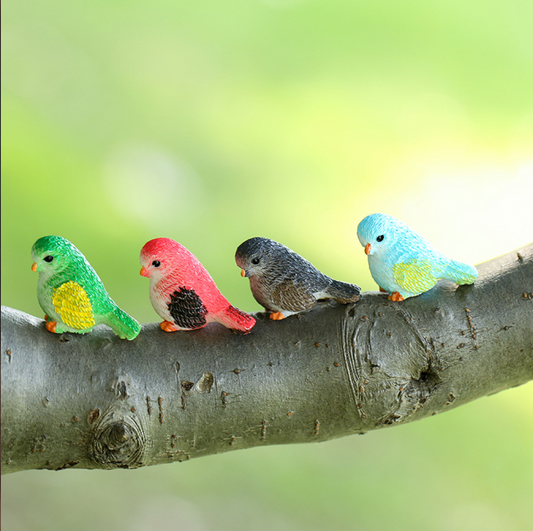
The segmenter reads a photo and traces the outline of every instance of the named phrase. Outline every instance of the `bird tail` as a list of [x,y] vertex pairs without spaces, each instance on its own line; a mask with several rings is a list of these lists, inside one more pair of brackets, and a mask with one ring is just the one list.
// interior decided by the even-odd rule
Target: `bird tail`
[[344,304],[358,301],[360,293],[360,287],[354,284],[352,284],[334,280],[333,279],[331,283],[326,290],[327,294],[338,302]]
[[229,305],[227,308],[213,316],[215,320],[227,327],[241,332],[245,334],[249,333],[254,326],[256,321],[253,317],[233,306]]
[[472,284],[477,279],[478,273],[477,269],[473,266],[452,260],[451,259],[442,272],[443,278],[450,280],[460,285],[467,284]]
[[141,325],[132,317],[122,310],[117,305],[113,310],[107,314],[105,324],[111,327],[114,332],[122,339],[133,340],[139,333],[141,329]]

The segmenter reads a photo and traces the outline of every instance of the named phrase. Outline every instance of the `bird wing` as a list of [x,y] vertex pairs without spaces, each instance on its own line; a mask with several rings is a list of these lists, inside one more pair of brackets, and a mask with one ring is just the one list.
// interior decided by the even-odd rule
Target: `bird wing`
[[285,310],[296,312],[309,309],[314,306],[316,300],[305,285],[295,283],[291,280],[287,280],[280,283],[274,287],[271,293],[272,300],[276,306]]
[[413,260],[406,262],[399,262],[393,266],[393,273],[396,283],[405,291],[413,293],[421,293],[427,291],[433,287],[437,280],[434,274],[434,268],[431,260]]
[[168,310],[175,324],[181,328],[190,329],[196,329],[205,326],[207,322],[206,317],[208,311],[198,294],[192,289],[187,289],[184,287],[178,287],[170,296],[170,301],[168,304]]
[[73,281],[69,281],[64,283],[54,290],[52,300],[54,306],[56,311],[61,317],[64,323],[68,326],[75,329],[82,330],[95,326],[95,320],[92,305],[87,293],[81,285]]

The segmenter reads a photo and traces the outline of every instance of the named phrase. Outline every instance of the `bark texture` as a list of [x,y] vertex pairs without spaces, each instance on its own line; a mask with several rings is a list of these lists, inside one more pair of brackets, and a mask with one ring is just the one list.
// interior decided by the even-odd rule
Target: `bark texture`
[[2,473],[31,469],[100,468],[135,468],[261,445],[321,441],[420,419],[533,379],[533,244],[479,266],[479,278],[473,286],[460,286],[443,281],[426,294],[398,303],[389,302],[383,293],[364,293],[358,303],[344,306],[333,303],[320,304],[312,311],[275,322],[259,312],[257,324],[250,335],[236,335],[216,323],[194,332],[163,333],[157,323],[147,324],[133,342],[121,340],[103,325],[86,335],[47,333],[42,320],[10,308],[2,307]]

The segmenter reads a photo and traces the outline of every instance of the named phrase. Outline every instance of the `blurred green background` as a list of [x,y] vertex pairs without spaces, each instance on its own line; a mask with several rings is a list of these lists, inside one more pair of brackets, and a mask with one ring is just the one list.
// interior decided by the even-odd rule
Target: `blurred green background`
[[[116,302],[144,323],[158,320],[148,300],[148,281],[139,276],[138,250],[151,238],[167,235],[181,242],[200,258],[231,302],[247,311],[259,310],[233,259],[235,248],[248,237],[265,236],[284,242],[331,276],[375,290],[356,232],[357,223],[367,214],[381,210],[401,218],[457,260],[480,263],[533,241],[533,2],[525,0],[421,2],[417,1],[350,2],[334,0],[119,1],[9,0],[2,5],[2,303],[41,317],[29,248],[40,235],[59,234],[73,241],[94,265]],[[3,531],[124,529],[251,530],[530,530],[533,517],[533,389],[530,383],[421,422],[320,444],[256,449],[134,471],[31,471],[3,477],[2,494]]]

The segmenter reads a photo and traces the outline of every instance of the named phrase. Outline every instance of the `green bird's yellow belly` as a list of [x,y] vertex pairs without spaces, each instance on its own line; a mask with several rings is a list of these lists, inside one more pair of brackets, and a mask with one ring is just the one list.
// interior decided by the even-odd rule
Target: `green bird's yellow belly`
[[82,330],[95,326],[95,320],[91,302],[85,290],[77,283],[73,281],[69,281],[54,290],[52,300],[56,313],[61,316],[62,322],[73,329]]

